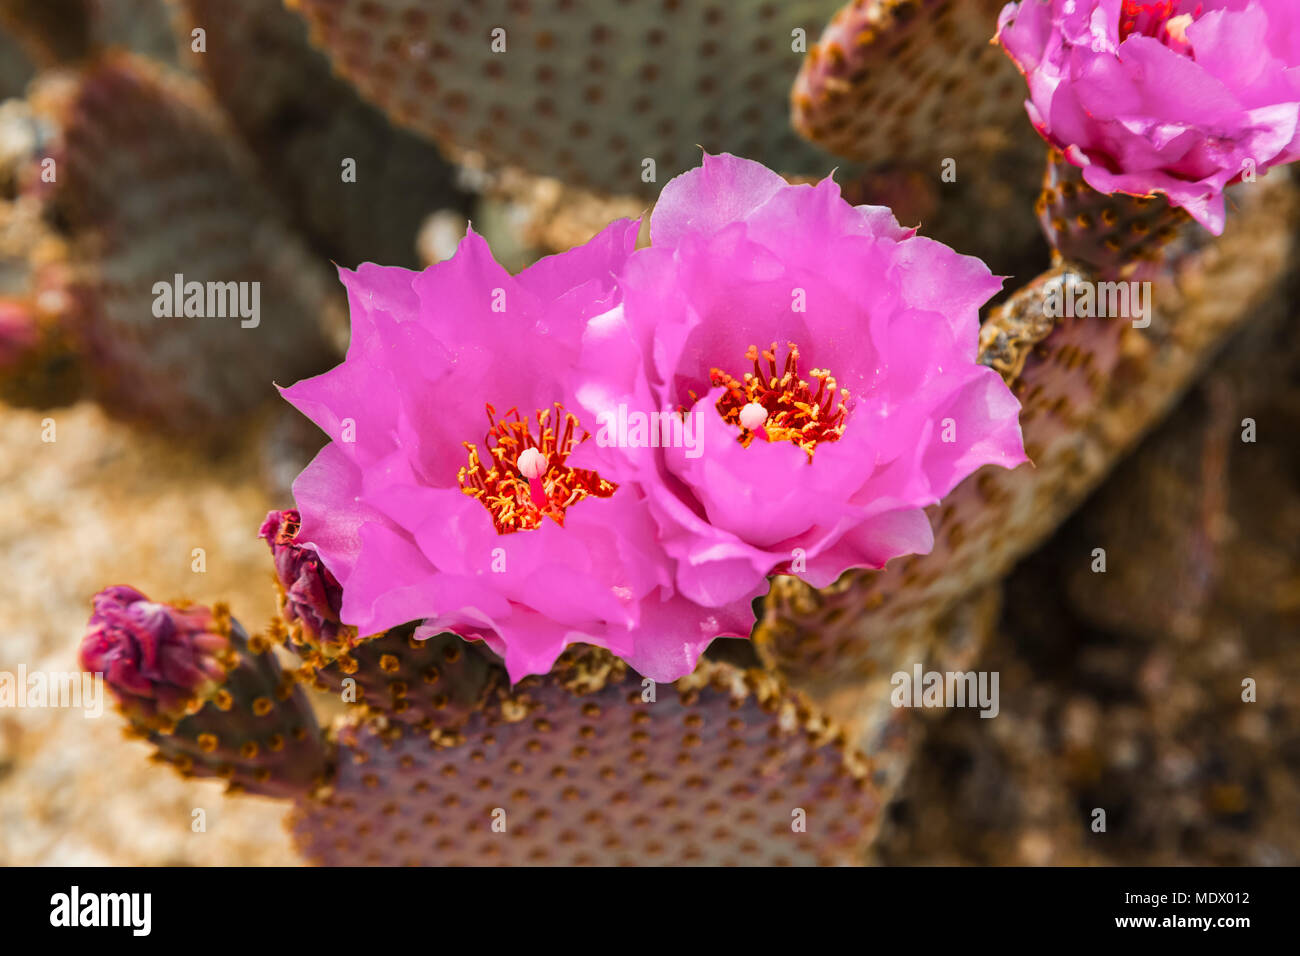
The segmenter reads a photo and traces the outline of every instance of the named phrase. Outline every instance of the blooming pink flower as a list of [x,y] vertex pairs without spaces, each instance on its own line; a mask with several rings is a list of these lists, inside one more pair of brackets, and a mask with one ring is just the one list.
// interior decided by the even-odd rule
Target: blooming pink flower
[[754,618],[748,605],[703,609],[673,592],[671,562],[656,540],[654,524],[640,495],[568,460],[589,430],[580,409],[566,404],[585,320],[617,304],[615,277],[634,247],[638,224],[624,220],[611,225],[589,244],[542,260],[513,278],[495,262],[481,237],[469,233],[453,258],[419,273],[369,264],[340,274],[349,294],[353,333],[346,360],[332,371],[285,389],[283,395],[333,439],[293,484],[302,520],[298,541],[315,549],[343,588],[340,618],[366,636],[409,621],[424,620],[419,635],[444,630],[485,641],[502,656],[513,679],[548,670],[566,643],[583,642],[605,646],[651,679],[668,680],[690,671],[703,648],[719,634],[748,634]]
[[203,606],[175,607],[150,601],[140,592],[128,586],[113,586],[100,591],[93,599],[93,612],[80,648],[80,662],[86,671],[103,674],[106,682],[127,711],[140,718],[179,718],[189,700],[203,697],[225,679],[225,660],[230,648],[229,639],[216,629],[211,611]]
[[[825,586],[852,567],[879,567],[894,556],[929,551],[934,539],[924,508],[986,462],[1011,467],[1025,460],[1017,416],[1019,405],[996,373],[977,364],[978,309],[1002,284],[983,263],[901,228],[885,207],[849,206],[829,177],[816,186],[792,186],[762,165],[723,153],[666,185],[652,215],[652,246],[636,253],[622,274],[623,303],[588,323],[576,401],[601,424],[596,440],[574,457],[621,485],[645,494],[666,550],[677,560],[677,587],[693,600],[710,606],[762,594],[771,572],[793,572],[816,586]],[[684,414],[696,446],[669,434],[645,441],[621,420],[666,410]]]
[[1006,5],[1000,16],[997,38],[1027,78],[1030,96],[1026,106],[1035,128],[1079,168],[1087,184],[1102,193],[1163,194],[1216,235],[1223,231],[1225,215],[1222,189],[1251,169],[1259,171],[1300,158],[1300,6],[1293,0],[1026,0]]

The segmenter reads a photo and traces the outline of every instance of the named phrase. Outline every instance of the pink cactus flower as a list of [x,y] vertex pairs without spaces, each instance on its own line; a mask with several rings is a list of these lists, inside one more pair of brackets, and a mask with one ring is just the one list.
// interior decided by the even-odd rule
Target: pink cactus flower
[[747,603],[702,609],[674,592],[671,561],[658,543],[648,508],[635,489],[622,489],[595,470],[576,466],[570,457],[588,441],[589,421],[567,399],[586,320],[617,305],[616,276],[634,247],[638,222],[616,222],[586,245],[545,259],[513,277],[496,263],[482,238],[470,232],[453,257],[420,273],[368,264],[340,273],[349,295],[353,332],[346,360],[333,370],[285,389],[283,395],[332,438],[293,486],[302,519],[298,541],[313,548],[343,588],[340,618],[366,635],[420,619],[419,636],[445,630],[485,642],[504,659],[512,679],[547,671],[567,643],[584,642],[606,647],[651,679],[670,680],[690,671],[707,643],[719,635],[748,635],[754,616]]
[[1000,14],[997,38],[1025,75],[1029,88],[1028,113],[1039,133],[1080,169],[1086,182],[1101,193],[1162,194],[1215,234],[1223,232],[1225,217],[1224,188],[1230,183],[1300,157],[1300,6],[1293,0],[1025,0],[1007,5]]
[[[574,457],[624,488],[635,488],[650,504],[664,546],[676,561],[677,588],[695,602],[715,606],[764,593],[771,572],[794,573],[816,586],[829,585],[849,567],[881,567],[893,557],[930,551],[934,538],[924,509],[985,463],[1012,467],[1025,460],[1016,401],[995,371],[977,364],[978,310],[1002,285],[983,263],[899,226],[888,208],[848,205],[833,180],[795,187],[758,163],[722,154],[667,184],[652,214],[651,247],[637,252],[623,272],[623,304],[588,322],[577,402],[601,425],[596,440]],[[649,431],[626,424],[666,412],[679,421]]]
[[153,718],[178,719],[191,699],[204,697],[226,677],[225,659],[230,647],[227,637],[217,631],[211,611],[203,606],[177,607],[153,602],[130,586],[112,586],[101,591],[92,598],[93,612],[80,647],[80,662],[86,671],[103,674],[105,681],[129,715],[146,720]]

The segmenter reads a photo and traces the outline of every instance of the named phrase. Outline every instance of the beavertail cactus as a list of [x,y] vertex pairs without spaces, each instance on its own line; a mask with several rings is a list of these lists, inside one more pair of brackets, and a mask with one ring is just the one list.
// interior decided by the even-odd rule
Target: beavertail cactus
[[550,674],[508,687],[501,666],[452,634],[416,641],[407,627],[368,640],[306,679],[365,706],[335,729],[319,734],[301,692],[276,666],[266,637],[248,638],[223,608],[159,605],[120,586],[100,593],[83,646],[82,665],[105,676],[134,732],[153,743],[157,757],[188,776],[220,776],[235,790],[295,800],[290,826],[305,858],[321,864],[512,863],[823,863],[851,861],[874,832],[881,805],[865,762],[833,722],[771,675],[711,662],[673,686],[658,687],[598,648],[575,648],[563,654]]
[[922,164],[935,171],[946,157],[958,162],[1005,148],[1016,133],[1021,98],[1014,71],[989,44],[1003,0],[852,0],[836,13],[804,60],[792,93],[793,125],[804,137],[834,154],[869,164]]
[[793,134],[785,120],[787,91],[808,42],[838,5],[838,0],[743,0],[731,2],[639,0],[613,5],[587,0],[518,13],[518,4],[504,0],[469,5],[453,0],[290,0],[311,27],[313,41],[327,51],[340,73],[397,122],[454,151],[478,151],[495,161],[604,191],[652,195],[672,176],[693,164],[700,148],[739,151],[788,173],[823,171],[826,161]]
[[315,371],[329,359],[325,326],[338,307],[321,268],[279,218],[274,200],[258,185],[248,156],[231,137],[225,121],[202,87],[126,54],[105,54],[74,68],[44,75],[30,97],[38,119],[53,132],[31,157],[24,183],[55,224],[58,244],[34,248],[33,285],[48,285],[47,275],[58,278],[59,323],[72,340],[93,394],[115,415],[160,425],[174,432],[230,426],[237,417],[273,397],[270,379]]
[[[289,209],[321,256],[351,268],[367,260],[412,267],[416,264],[416,236],[423,218],[436,209],[468,211],[468,198],[454,186],[455,172],[434,145],[412,133],[392,127],[379,110],[363,101],[346,81],[333,74],[325,55],[310,46],[304,22],[280,3],[262,0],[182,0],[175,18],[178,40],[187,53],[186,61],[199,71],[254,154],[280,202]],[[193,31],[200,29],[212,37],[200,52],[193,51]]]
[[[185,434],[240,422],[273,388],[324,435],[293,483],[293,507],[249,514],[248,545],[260,548],[278,610],[263,630],[245,631],[223,604],[159,603],[124,585],[98,593],[80,651],[84,669],[104,676],[132,733],[185,775],[224,779],[234,791],[287,800],[294,847],[313,864],[818,864],[867,862],[926,726],[893,691],[899,675],[971,667],[1032,616],[1008,580],[1195,383],[1230,335],[1262,314],[1281,325],[1300,212],[1292,161],[1300,157],[1300,18],[1285,0],[882,0],[716,3],[691,0],[523,4],[505,0],[292,0],[280,5],[177,0],[177,26],[197,81],[100,46],[92,3],[62,26],[37,4],[0,2],[47,68],[24,103],[1,108],[0,219],[0,300],[0,384],[7,395],[54,382],[63,357],[114,412]],[[1150,640],[1196,638],[1189,616],[1247,617],[1213,578],[1226,551],[1228,411],[1224,398],[1202,441],[1175,447],[1178,479],[1143,465],[1196,519],[1137,519],[1103,494],[1083,528],[1133,551],[1179,549],[1171,593],[1139,615],[1107,615],[1106,594],[1131,603],[1155,578],[1141,574],[1047,576],[1063,614]],[[187,281],[256,280],[264,314],[249,326],[189,314]],[[536,222],[513,222],[508,195],[527,196]],[[1289,569],[1270,576],[1274,610],[1286,606]],[[1131,499],[1153,513],[1169,497],[1149,488]],[[1066,815],[1079,803],[1058,786],[1050,805]],[[472,229],[462,186],[483,192]],[[337,288],[326,278],[324,257],[344,257]],[[824,150],[852,162],[837,184]],[[1038,705],[1007,701],[1019,721]],[[530,263],[528,245],[558,252]],[[1038,751],[1001,743],[1019,761]]]
[[434,743],[391,724],[349,723],[338,731],[339,774],[329,792],[297,803],[290,819],[295,838],[306,858],[319,864],[516,864],[615,865],[631,863],[715,865],[849,862],[873,830],[880,807],[863,762],[849,752],[833,724],[771,677],[714,663],[672,686],[650,691],[645,682],[628,673],[587,694],[569,690],[563,665],[548,678],[531,678],[477,713],[455,737]]
[[1169,246],[1180,238],[1182,225],[1190,220],[1186,212],[1169,204],[1163,197],[1114,195],[1099,193],[1087,184],[1078,167],[1067,161],[1061,153],[1051,149],[1048,156],[1042,191],[1036,203],[1039,222],[1053,249],[1072,260],[1088,264],[1106,278],[1141,281],[1157,273]]
[[102,674],[134,732],[154,743],[159,758],[176,766],[184,775],[222,777],[234,789],[273,797],[306,792],[324,780],[327,756],[313,714],[301,689],[280,668],[267,639],[248,636],[224,608],[160,605],[129,587],[112,587],[96,595],[90,625],[81,647],[81,662],[87,671]]
[[1041,143],[1023,120],[1022,88],[1012,64],[989,41],[995,31],[1001,0],[851,0],[833,17],[805,58],[791,94],[793,126],[802,136],[830,152],[862,166],[856,173],[851,165],[843,175],[845,190],[857,202],[890,206],[904,225],[923,224],[925,234],[988,262],[995,273],[1026,276],[1041,268],[1041,239],[1029,207],[1041,166]]

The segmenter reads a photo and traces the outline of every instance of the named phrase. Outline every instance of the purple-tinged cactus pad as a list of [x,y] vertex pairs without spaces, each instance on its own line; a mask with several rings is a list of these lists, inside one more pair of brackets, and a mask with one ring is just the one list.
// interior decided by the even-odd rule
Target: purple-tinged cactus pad
[[[837,6],[840,0],[596,0],[527,4],[506,0],[290,0],[312,27],[312,39],[329,54],[337,70],[396,122],[454,150],[478,152],[497,163],[518,164],[535,173],[610,192],[653,195],[663,183],[695,162],[701,148],[741,152],[784,172],[825,172],[828,159],[800,140],[789,127],[786,96],[805,48]],[[655,161],[655,180],[643,179],[647,158]]]
[[989,45],[1003,0],[852,0],[835,15],[803,63],[792,93],[794,127],[807,139],[836,155],[870,164],[930,162],[938,176],[940,160],[1002,149],[1024,123],[1021,113],[1022,87],[997,48]]
[[629,674],[596,692],[578,695],[564,688],[562,672],[522,682],[515,693],[476,715],[453,741],[436,744],[425,735],[375,723],[346,725],[338,734],[339,770],[332,790],[299,802],[290,819],[295,838],[307,859],[323,865],[646,864],[807,864],[851,861],[873,830],[880,804],[864,761],[846,748],[839,730],[770,675],[707,663],[688,679],[655,687],[653,703],[638,676]]
[[993,310],[981,329],[981,361],[1000,371],[1021,402],[1026,452],[1036,467],[1007,473],[986,469],[972,475],[932,512],[936,544],[931,554],[903,559],[878,572],[853,572],[822,596],[790,580],[773,589],[759,635],[771,628],[771,658],[791,679],[815,678],[832,664],[841,681],[870,672],[873,647],[894,641],[896,632],[923,631],[956,600],[998,579],[1057,525],[1176,398],[1228,334],[1257,315],[1259,303],[1280,295],[1287,262],[1294,254],[1295,201],[1286,187],[1262,183],[1243,195],[1238,220],[1216,245],[1173,257],[1160,280],[1152,282],[1150,327],[1134,328],[1132,317],[1049,317],[1047,299],[1056,290],[1064,303],[1098,278],[1067,264],[1060,265]]
[[1080,169],[1067,161],[1060,152],[1049,150],[1042,192],[1035,207],[1043,230],[1054,250],[1069,259],[1087,264],[1105,278],[1147,279],[1158,272],[1165,248],[1178,237],[1180,229],[1191,217],[1183,210],[1173,206],[1161,195],[1135,196],[1099,193],[1087,184]]
[[[417,264],[416,237],[424,217],[444,207],[467,212],[469,199],[453,187],[453,169],[433,144],[390,124],[380,111],[362,100],[351,85],[333,73],[327,57],[308,43],[306,24],[281,3],[262,0],[185,0],[177,4],[177,38],[188,53],[194,27],[207,30],[206,50],[188,55],[188,63],[200,72],[259,161],[275,193],[302,226],[320,256],[351,268],[365,261],[412,267]],[[339,164],[346,158],[355,163],[355,180],[343,181]]]
[[480,644],[467,642],[449,632],[416,641],[413,624],[393,629],[382,635],[364,640],[329,665],[313,668],[309,662],[304,672],[316,689],[342,694],[348,688],[343,682],[350,677],[355,683],[355,701],[372,717],[382,717],[426,731],[451,730],[460,726],[482,705],[491,689],[506,680],[501,664]]
[[248,635],[223,606],[173,605],[152,602],[133,588],[116,585],[95,595],[93,615],[81,646],[82,667],[103,676],[130,725],[127,735],[146,739],[156,747],[154,759],[174,765],[185,776],[223,778],[233,790],[278,797],[300,796],[326,779],[326,755],[314,715],[301,688],[280,667],[266,638]]
[[253,164],[206,91],[187,77],[126,54],[108,53],[72,69],[44,74],[30,97],[37,117],[55,130],[47,152],[57,165],[57,181],[32,186],[66,242],[67,320],[82,343],[96,396],[111,414],[185,432],[233,425],[241,414],[274,397],[273,381],[315,371],[329,361],[324,326],[341,308],[323,263],[314,262],[279,217],[275,199],[258,184]]

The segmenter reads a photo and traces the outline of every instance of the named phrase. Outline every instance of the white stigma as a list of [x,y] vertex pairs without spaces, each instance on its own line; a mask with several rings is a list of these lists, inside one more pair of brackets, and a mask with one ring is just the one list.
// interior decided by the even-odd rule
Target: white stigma
[[517,460],[517,466],[523,477],[532,480],[540,479],[546,472],[549,466],[547,458],[537,448],[531,447],[521,452]]
[[751,402],[741,409],[739,415],[739,423],[745,429],[753,431],[763,426],[769,417],[768,411],[760,404]]
[[1168,33],[1173,39],[1182,44],[1188,44],[1189,42],[1186,36],[1186,29],[1191,26],[1195,19],[1192,14],[1189,13],[1174,17],[1168,20],[1165,25]]

